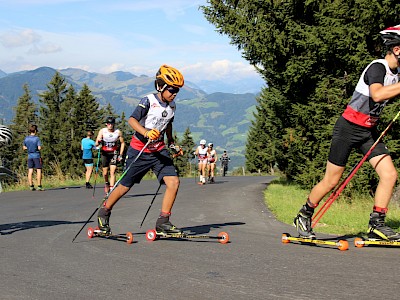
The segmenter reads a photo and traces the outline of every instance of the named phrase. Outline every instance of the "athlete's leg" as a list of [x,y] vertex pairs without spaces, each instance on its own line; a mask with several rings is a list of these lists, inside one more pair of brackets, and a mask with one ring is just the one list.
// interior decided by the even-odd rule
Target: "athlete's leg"
[[117,167],[116,165],[110,165],[110,179],[109,177],[110,181],[109,179],[110,185],[110,187],[113,187],[115,183],[115,174]]
[[28,171],[28,182],[29,186],[32,186],[33,184],[32,178],[34,169],[33,168],[29,168]]
[[91,175],[93,170],[93,166],[86,166],[86,172],[85,179],[86,177],[86,182],[90,182]]
[[324,197],[328,193],[337,185],[344,171],[344,167],[340,167],[328,161],[324,178],[312,189],[310,193],[307,201],[302,207],[297,215],[294,219],[293,224],[297,228],[298,234],[302,236],[311,238],[316,237],[312,229],[311,223],[315,208],[318,204]]
[[39,188],[42,184],[42,169],[36,169],[37,175],[37,181]]
[[113,208],[113,207],[118,201],[121,198],[131,189],[121,184],[119,184],[111,193],[108,198],[104,206],[106,208],[110,210]]
[[103,167],[102,172],[103,170],[103,175],[105,182],[109,182],[109,180],[108,171],[109,167]]
[[392,160],[389,155],[384,154],[371,158],[369,161],[374,169],[375,169],[379,177],[379,183],[376,190],[375,195],[375,206],[383,208],[387,208],[391,198],[393,191],[398,175]]
[[379,177],[379,182],[376,190],[373,211],[370,215],[370,218],[368,228],[368,237],[371,239],[396,240],[400,240],[400,234],[396,233],[393,229],[386,225],[385,221],[387,210],[398,175],[391,158],[388,154],[381,154],[370,159],[369,161],[376,171]]
[[164,212],[170,213],[176,197],[179,187],[180,182],[179,177],[175,176],[164,176],[163,179],[166,186],[166,189],[164,197],[162,202],[162,206],[161,211]]
[[318,184],[313,187],[309,195],[309,201],[313,204],[317,205],[338,183],[345,169],[345,167],[338,166],[328,161],[324,177]]
[[160,215],[156,222],[156,230],[158,233],[177,234],[182,233],[182,230],[178,228],[169,221],[170,216],[172,207],[176,198],[177,193],[179,188],[179,180],[178,176],[164,176],[163,179],[166,186],[166,191],[163,199],[161,211]]

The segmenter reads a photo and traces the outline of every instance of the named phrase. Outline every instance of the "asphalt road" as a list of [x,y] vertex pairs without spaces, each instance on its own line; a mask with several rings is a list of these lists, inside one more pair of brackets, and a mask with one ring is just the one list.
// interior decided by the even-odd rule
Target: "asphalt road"
[[[158,215],[164,191],[162,187],[142,228],[138,228],[158,186],[157,181],[144,181],[135,187],[115,206],[111,218],[111,225],[114,233],[133,232],[135,242],[130,245],[124,242],[98,238],[88,239],[84,229],[74,243],[70,242],[83,224],[100,203],[102,191],[99,185],[93,200],[91,190],[80,188],[66,188],[35,192],[25,191],[0,194],[0,299],[161,299],[348,299],[352,298],[373,299],[399,299],[400,248],[371,247],[355,248],[351,238],[349,251],[340,251],[334,247],[313,246],[281,243],[281,234],[286,231],[295,236],[295,228],[276,221],[263,203],[263,192],[272,177],[222,177],[214,185],[198,186],[193,179],[182,179],[181,187],[174,207],[171,221],[176,225],[194,233],[215,235],[222,231],[229,233],[231,241],[225,245],[213,240],[178,240],[166,239],[148,242],[145,237],[146,230],[152,228]],[[97,226],[94,221],[89,226]]]

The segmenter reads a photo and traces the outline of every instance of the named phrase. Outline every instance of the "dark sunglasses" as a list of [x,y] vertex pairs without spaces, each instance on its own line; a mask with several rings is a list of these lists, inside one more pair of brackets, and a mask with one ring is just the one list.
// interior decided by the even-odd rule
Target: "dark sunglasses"
[[171,87],[167,87],[166,90],[172,94],[176,94],[178,93],[180,89],[179,88],[170,86]]

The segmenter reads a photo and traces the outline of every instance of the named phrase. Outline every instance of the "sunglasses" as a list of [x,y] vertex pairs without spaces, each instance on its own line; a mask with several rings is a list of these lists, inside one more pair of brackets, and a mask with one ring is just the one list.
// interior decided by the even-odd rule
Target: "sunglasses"
[[176,87],[174,87],[170,86],[165,89],[172,94],[176,94],[178,93],[180,89]]

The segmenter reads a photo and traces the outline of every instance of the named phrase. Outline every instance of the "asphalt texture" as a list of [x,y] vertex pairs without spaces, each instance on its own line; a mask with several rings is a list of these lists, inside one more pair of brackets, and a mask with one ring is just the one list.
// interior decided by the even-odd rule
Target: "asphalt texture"
[[[116,240],[97,238],[87,239],[87,228],[97,226],[94,217],[72,244],[72,239],[92,213],[100,204],[103,191],[99,184],[93,199],[91,190],[73,187],[47,190],[43,192],[21,191],[0,194],[0,249],[0,299],[199,299],[348,299],[352,298],[373,299],[399,299],[400,247],[369,247],[357,248],[353,245],[354,237],[349,238],[350,249],[342,252],[333,246],[313,246],[293,243],[285,244],[281,242],[282,233],[287,232],[294,236],[295,228],[277,221],[263,203],[263,192],[273,177],[218,177],[216,183],[202,186],[197,185],[194,178],[181,180],[181,185],[171,219],[174,224],[192,233],[215,235],[222,231],[229,233],[230,243],[220,244],[217,240],[199,239],[187,240],[163,239],[150,242],[145,239],[145,231],[153,228],[160,209],[165,187],[161,188],[146,220],[140,229],[140,224],[158,186],[157,182],[152,180],[136,185],[114,207],[110,221],[113,232],[117,234],[133,233],[135,241],[131,244]],[[323,236],[335,240],[336,236]]]

